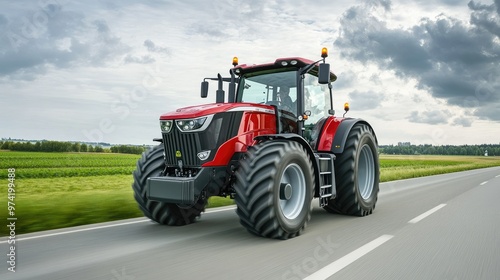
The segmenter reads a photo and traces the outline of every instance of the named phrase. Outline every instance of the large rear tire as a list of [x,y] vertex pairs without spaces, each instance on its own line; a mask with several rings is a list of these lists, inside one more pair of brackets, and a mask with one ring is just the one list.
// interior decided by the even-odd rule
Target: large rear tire
[[375,207],[378,198],[379,186],[379,163],[376,139],[372,129],[367,124],[357,123],[351,130],[348,135],[344,151],[342,154],[338,154],[335,163],[335,175],[337,191],[337,196],[323,208],[329,212],[359,216],[365,216],[371,214]]
[[300,235],[311,216],[311,202],[313,197],[314,185],[312,162],[307,152],[299,143],[291,141],[268,141],[249,148],[245,159],[241,160],[239,168],[236,173],[236,181],[234,186],[236,193],[235,201],[237,206],[237,213],[240,218],[240,223],[250,232],[260,236],[281,239],[287,239]]
[[157,176],[162,172],[165,166],[164,165],[163,153],[164,149],[162,145],[159,145],[143,153],[141,159],[138,160],[136,169],[133,173],[134,181],[132,185],[134,192],[134,197],[138,204],[139,208],[144,214],[145,216],[158,223],[167,225],[176,226],[186,225],[194,222],[197,217],[204,211],[207,200],[203,199],[198,200],[192,207],[179,207],[178,205],[171,203],[167,203],[149,200],[146,195],[146,185],[148,177]]

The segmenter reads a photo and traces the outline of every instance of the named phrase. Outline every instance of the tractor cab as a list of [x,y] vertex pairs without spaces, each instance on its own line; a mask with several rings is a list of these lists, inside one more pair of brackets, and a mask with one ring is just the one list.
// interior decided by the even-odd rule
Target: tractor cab
[[[280,120],[279,125],[278,133],[295,133],[300,135],[311,142],[313,142],[317,136],[312,134],[313,128],[323,119],[333,114],[332,101],[332,95],[329,84],[320,84],[318,81],[318,67],[314,65],[314,62],[300,58],[293,58],[291,59],[278,59],[274,64],[257,67],[243,65],[235,68],[235,72],[240,74],[238,88],[236,96],[236,102],[248,102],[271,105],[276,108]],[[303,70],[312,64],[313,66],[310,71]],[[337,78],[332,72],[331,79],[333,81]]]
[[[225,99],[222,87],[222,82],[229,82],[228,102],[243,103],[252,103],[269,105],[274,107],[279,120],[277,127],[277,133],[293,133],[298,134],[307,140],[314,146],[318,139],[318,126],[329,116],[334,115],[331,85],[337,78],[335,74],[331,73],[329,65],[323,61],[328,56],[327,49],[323,47],[321,60],[315,61],[298,57],[276,59],[274,63],[256,65],[238,64],[238,57],[233,58],[233,67],[230,71],[230,78],[205,78],[205,80],[219,80],[219,87],[217,94],[216,103],[224,103]],[[208,81],[203,81],[201,97],[208,97]]]

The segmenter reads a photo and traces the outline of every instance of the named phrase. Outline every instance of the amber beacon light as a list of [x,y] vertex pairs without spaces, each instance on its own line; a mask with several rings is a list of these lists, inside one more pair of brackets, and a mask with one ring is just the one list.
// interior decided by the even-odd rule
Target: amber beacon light
[[323,58],[329,57],[328,56],[328,50],[325,46],[323,49],[322,47],[321,56]]

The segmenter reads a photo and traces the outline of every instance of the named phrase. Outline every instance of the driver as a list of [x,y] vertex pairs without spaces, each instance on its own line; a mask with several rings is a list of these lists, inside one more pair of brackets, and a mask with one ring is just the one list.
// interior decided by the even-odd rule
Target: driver
[[281,86],[279,92],[278,92],[281,103],[281,105],[285,110],[292,111],[293,107],[294,109],[294,104],[290,96],[289,97],[290,88],[286,86]]

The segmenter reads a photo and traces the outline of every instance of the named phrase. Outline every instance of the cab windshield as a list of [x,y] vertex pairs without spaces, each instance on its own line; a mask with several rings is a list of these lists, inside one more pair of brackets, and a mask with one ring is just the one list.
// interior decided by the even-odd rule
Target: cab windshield
[[[269,71],[265,71],[254,73],[248,73],[242,76],[239,83],[238,102],[247,102],[272,105],[280,106],[282,110],[287,100],[292,103],[284,109],[296,114],[297,110],[297,74],[296,69],[290,69],[287,71],[277,72]],[[308,73],[302,76],[303,80],[304,106],[304,112],[308,110],[311,114],[305,124],[314,124],[320,119],[328,116],[329,109],[331,109],[330,92],[327,85],[318,84],[318,76]],[[288,98],[283,92],[288,91]]]
[[274,105],[279,105],[279,103],[284,96],[280,96],[279,92],[288,89],[288,94],[292,102],[295,102],[297,98],[296,81],[296,77],[297,73],[295,69],[283,72],[270,72],[266,71],[255,73],[249,73],[242,76],[239,83],[238,96],[238,102],[247,102]]

